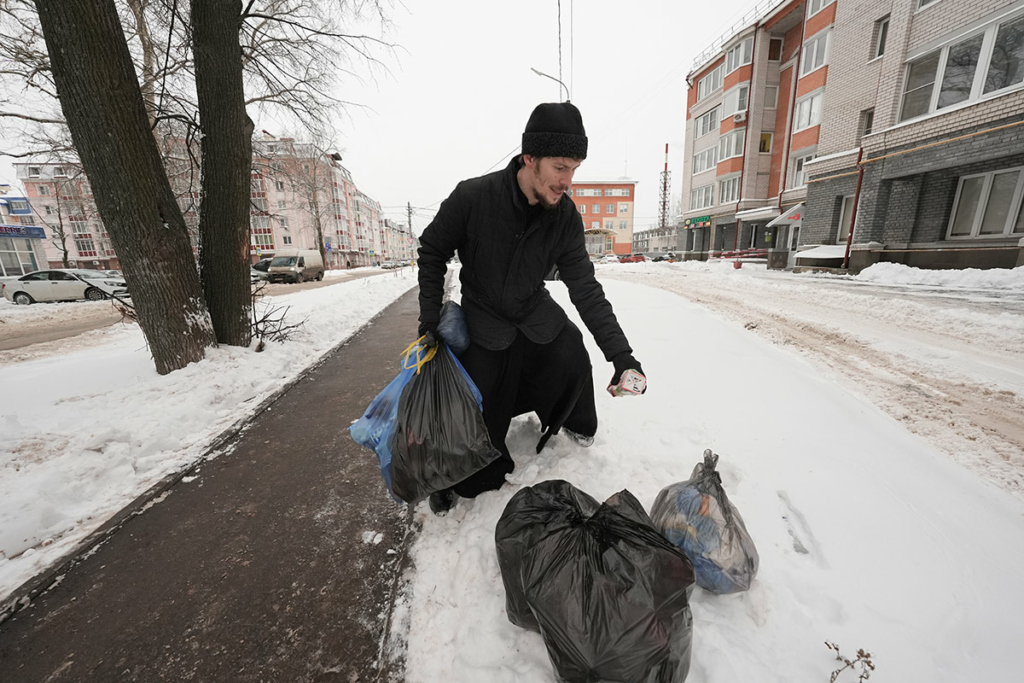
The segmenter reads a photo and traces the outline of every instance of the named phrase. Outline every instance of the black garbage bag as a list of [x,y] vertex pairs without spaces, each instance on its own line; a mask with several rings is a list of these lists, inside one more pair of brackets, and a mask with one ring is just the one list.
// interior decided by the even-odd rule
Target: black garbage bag
[[719,456],[705,449],[703,462],[696,465],[689,480],[668,486],[659,493],[652,508],[651,517],[656,527],[689,557],[694,566],[697,585],[714,593],[723,594],[748,590],[758,570],[759,557],[753,542],[737,509],[728,499],[716,468]]
[[432,493],[452,486],[487,466],[502,454],[491,443],[482,412],[482,398],[477,388],[445,343],[441,342],[433,358],[423,363],[418,372],[406,384],[399,400],[391,453],[391,481],[393,494],[409,503],[415,503],[426,498]]
[[496,527],[497,556],[505,589],[508,619],[515,625],[541,633],[559,680],[570,682],[682,683],[688,674],[691,654],[692,618],[687,599],[695,578],[690,561],[655,529],[639,501],[626,489],[601,504],[566,481],[553,480],[520,490],[510,499]]

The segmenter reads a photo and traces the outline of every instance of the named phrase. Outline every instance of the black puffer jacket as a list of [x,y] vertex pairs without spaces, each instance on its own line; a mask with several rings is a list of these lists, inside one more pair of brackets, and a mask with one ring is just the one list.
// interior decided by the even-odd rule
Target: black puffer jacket
[[435,324],[439,319],[447,263],[457,250],[461,263],[462,302],[473,342],[494,351],[509,347],[519,329],[533,342],[544,344],[553,340],[563,328],[568,317],[552,299],[544,284],[544,277],[556,265],[572,302],[608,360],[631,349],[604,294],[586,250],[583,223],[573,201],[566,194],[554,210],[544,211],[530,206],[519,188],[516,175],[521,163],[518,156],[503,170],[459,183],[421,237],[419,255],[420,321]]

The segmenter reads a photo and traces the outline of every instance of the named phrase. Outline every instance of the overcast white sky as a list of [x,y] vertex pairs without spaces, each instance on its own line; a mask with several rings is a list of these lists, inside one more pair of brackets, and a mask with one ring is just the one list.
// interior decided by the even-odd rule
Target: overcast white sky
[[[407,201],[418,207],[412,224],[419,233],[438,206],[459,181],[503,166],[518,146],[523,128],[535,104],[562,99],[559,84],[531,72],[531,67],[556,77],[559,73],[558,0],[519,0],[514,3],[493,3],[476,0],[407,0],[395,8],[391,40],[401,48],[386,60],[392,72],[366,84],[343,81],[339,96],[361,104],[339,123],[338,144],[359,188],[380,202],[388,214],[401,219]],[[605,0],[561,0],[562,76],[583,116],[589,140],[589,156],[577,174],[577,181],[627,177],[637,181],[636,229],[656,222],[665,146],[668,142],[674,197],[681,186],[685,116],[686,78],[695,56],[754,5],[756,0],[721,0],[711,4],[658,0],[635,0],[631,3]],[[14,181],[10,159],[0,159],[0,182]],[[258,120],[257,127],[277,132],[273,120]]]

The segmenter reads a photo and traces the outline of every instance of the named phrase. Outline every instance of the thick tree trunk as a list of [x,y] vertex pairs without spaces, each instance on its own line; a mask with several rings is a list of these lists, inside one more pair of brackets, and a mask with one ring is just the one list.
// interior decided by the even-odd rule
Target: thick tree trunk
[[170,187],[148,121],[138,81],[113,0],[35,0],[62,109],[83,166],[93,188],[96,205],[120,259],[137,314],[159,373],[165,374],[204,357],[205,349],[215,342],[184,221]]
[[191,15],[197,91],[202,135],[202,165],[200,215],[200,261],[203,286],[217,339],[221,343],[246,347],[251,340],[251,300],[248,245],[250,206],[253,123],[246,114],[243,88],[241,48],[239,42],[241,2],[237,0],[192,0]]

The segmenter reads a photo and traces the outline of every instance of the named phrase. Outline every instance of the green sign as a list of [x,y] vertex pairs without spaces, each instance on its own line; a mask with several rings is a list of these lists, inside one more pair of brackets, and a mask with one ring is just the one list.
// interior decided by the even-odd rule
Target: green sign
[[693,218],[685,219],[684,224],[684,228],[695,227],[703,227],[710,224],[711,216],[707,215]]

